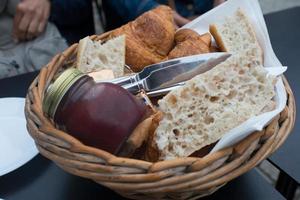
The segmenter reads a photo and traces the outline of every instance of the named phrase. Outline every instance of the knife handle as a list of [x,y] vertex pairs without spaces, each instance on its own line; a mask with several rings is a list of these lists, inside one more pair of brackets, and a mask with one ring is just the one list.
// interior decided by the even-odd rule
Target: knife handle
[[142,80],[138,81],[135,81],[131,83],[126,85],[122,85],[122,87],[131,93],[134,94],[138,93],[141,89],[144,89],[144,85]]
[[135,76],[128,76],[126,77],[122,77],[115,79],[112,81],[110,82],[116,84],[121,86],[134,83],[135,81]]

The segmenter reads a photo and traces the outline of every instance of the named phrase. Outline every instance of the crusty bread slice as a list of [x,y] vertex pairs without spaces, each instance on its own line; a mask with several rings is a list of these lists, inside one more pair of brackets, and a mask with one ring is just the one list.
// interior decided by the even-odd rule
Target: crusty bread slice
[[225,18],[224,20],[210,25],[209,29],[221,51],[229,52],[234,53],[239,53],[239,52],[251,49],[248,53],[255,56],[259,59],[260,63],[263,64],[263,52],[258,42],[253,29],[252,26],[242,10],[238,9],[233,15]]
[[125,34],[120,36],[109,40],[103,44],[101,44],[101,41],[93,41],[88,37],[83,38],[79,43],[78,47],[77,60],[77,68],[85,73],[92,72],[105,69],[109,69],[113,70],[115,77],[123,76],[124,72],[125,60]]
[[183,87],[173,90],[158,102],[159,108],[163,113],[164,117],[160,122],[154,134],[151,146],[149,147],[158,149],[159,160],[172,159],[178,157],[186,157],[205,146],[213,143],[220,139],[226,132],[252,117],[259,114],[271,103],[275,93],[275,86],[276,78],[271,76],[267,76],[267,72],[259,63],[255,56],[249,57],[249,51],[242,54],[235,54],[209,71],[199,75],[188,81]]

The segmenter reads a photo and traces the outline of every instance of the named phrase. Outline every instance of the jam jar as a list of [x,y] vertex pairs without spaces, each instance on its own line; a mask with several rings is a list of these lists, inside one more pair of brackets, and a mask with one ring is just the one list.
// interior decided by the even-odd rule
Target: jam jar
[[143,118],[146,112],[146,105],[143,100],[136,97],[120,86],[106,82],[95,83],[94,79],[84,74],[75,68],[69,68],[62,72],[47,89],[43,103],[43,110],[45,114],[53,120],[58,128],[65,131],[87,145],[95,147],[112,153],[117,154],[123,144],[138,124]]

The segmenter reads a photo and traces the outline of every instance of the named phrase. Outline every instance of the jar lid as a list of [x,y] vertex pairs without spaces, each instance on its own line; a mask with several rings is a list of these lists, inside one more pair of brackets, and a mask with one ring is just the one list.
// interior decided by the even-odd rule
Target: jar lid
[[53,119],[57,108],[61,100],[66,93],[73,84],[80,78],[85,75],[82,72],[75,68],[68,68],[68,69],[61,73],[55,81],[50,85],[49,86],[46,92],[43,102],[43,110],[47,115]]

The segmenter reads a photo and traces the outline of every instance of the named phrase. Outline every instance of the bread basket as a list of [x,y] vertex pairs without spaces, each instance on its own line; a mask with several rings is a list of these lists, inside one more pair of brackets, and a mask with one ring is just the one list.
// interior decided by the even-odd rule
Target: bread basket
[[[153,163],[139,160],[117,157],[107,152],[92,147],[86,146],[68,134],[60,130],[56,129],[51,120],[44,116],[42,109],[42,103],[44,96],[45,90],[59,69],[66,64],[73,61],[77,52],[77,44],[75,44],[60,54],[55,56],[50,63],[41,70],[38,76],[30,86],[26,99],[25,111],[29,133],[34,139],[37,147],[40,153],[54,162],[63,169],[72,174],[94,180],[96,182],[111,189],[125,197],[133,199],[196,199],[202,196],[208,195],[214,192],[228,182],[253,168],[277,149],[285,140],[293,127],[295,120],[295,101],[290,87],[286,79],[283,77],[288,99],[286,106],[279,116],[275,117],[271,123],[262,131],[254,133],[233,146],[211,154],[207,155],[203,158],[191,157]],[[108,32],[99,36],[91,36],[93,40],[106,40],[109,34]]]

